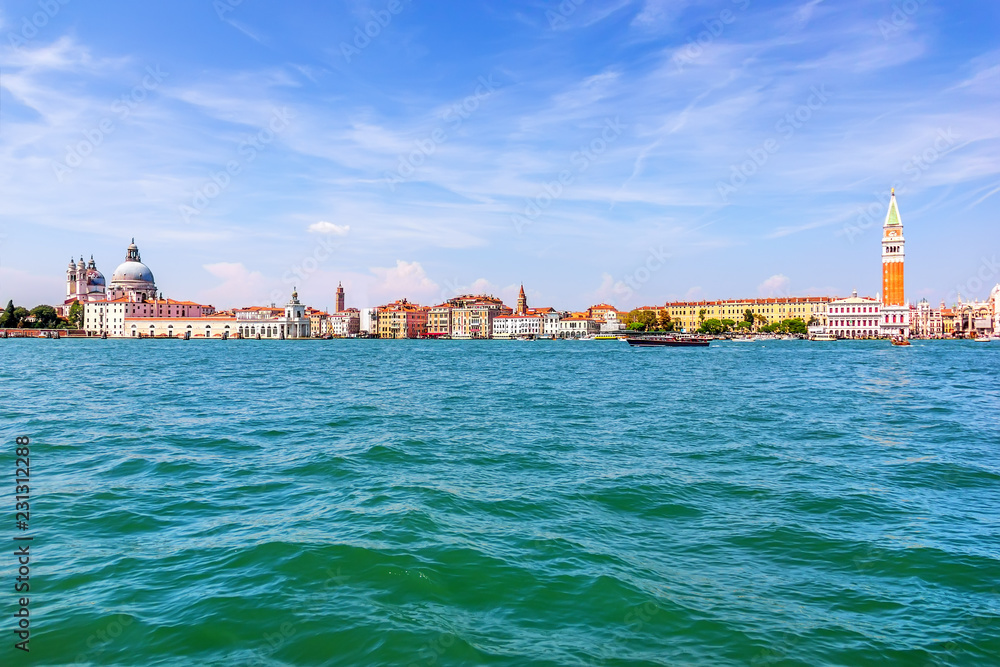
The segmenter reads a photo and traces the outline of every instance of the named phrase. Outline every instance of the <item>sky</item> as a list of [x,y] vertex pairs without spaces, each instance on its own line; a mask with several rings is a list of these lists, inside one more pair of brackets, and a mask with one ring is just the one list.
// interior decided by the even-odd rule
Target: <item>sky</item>
[[906,297],[913,302],[984,298],[1000,276],[1000,3],[989,1],[563,0],[358,0],[286,3],[269,0],[176,0],[138,3],[91,0],[1,0],[0,5],[0,298],[28,306],[62,303],[68,260],[91,255],[109,280],[133,236],[163,295],[226,308],[285,301],[295,287],[304,303],[329,309],[341,281],[350,307],[369,307],[401,298],[430,306],[458,293],[492,293],[513,304],[523,282],[530,305],[578,311],[601,301],[625,308],[677,300],[819,295],[878,294],[881,230],[893,186],[906,235]]

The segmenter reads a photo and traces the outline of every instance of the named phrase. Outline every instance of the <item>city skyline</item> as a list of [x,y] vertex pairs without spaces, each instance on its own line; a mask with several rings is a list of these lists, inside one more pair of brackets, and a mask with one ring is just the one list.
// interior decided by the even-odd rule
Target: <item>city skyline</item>
[[[878,245],[892,186],[908,228],[907,298],[910,302],[984,298],[1000,277],[996,262],[1000,131],[994,119],[1000,69],[996,8],[857,3],[791,2],[767,8],[745,1],[703,4],[654,2],[485,5],[370,2],[283,12],[277,20],[251,3],[179,3],[169,11],[145,6],[125,14],[117,3],[64,4],[36,27],[37,2],[7,2],[0,15],[1,183],[6,194],[0,245],[0,293],[21,303],[48,303],[61,294],[66,259],[94,253],[100,267],[115,266],[123,240],[136,236],[166,292],[224,308],[283,299],[293,286],[316,307],[331,307],[340,281],[358,307],[403,298],[428,305],[460,293],[492,293],[511,304],[523,282],[530,301],[580,310],[603,301],[623,309],[673,300],[743,298],[783,295],[876,295],[880,290]],[[189,40],[160,36],[154,25],[190,20]]]

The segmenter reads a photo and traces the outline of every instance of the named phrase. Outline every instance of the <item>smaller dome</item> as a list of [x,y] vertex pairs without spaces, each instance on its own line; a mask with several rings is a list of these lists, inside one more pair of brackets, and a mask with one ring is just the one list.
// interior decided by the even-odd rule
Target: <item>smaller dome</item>
[[88,288],[88,292],[103,292],[106,285],[105,278],[101,272],[95,269],[89,269],[86,274]]

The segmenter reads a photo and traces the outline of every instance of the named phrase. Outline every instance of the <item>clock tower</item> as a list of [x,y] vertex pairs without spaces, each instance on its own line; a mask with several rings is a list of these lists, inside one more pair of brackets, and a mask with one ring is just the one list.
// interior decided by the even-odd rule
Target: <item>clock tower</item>
[[904,276],[905,243],[902,224],[893,188],[885,221],[882,243],[882,302],[880,327],[882,335],[909,337],[909,328],[910,308],[905,299]]

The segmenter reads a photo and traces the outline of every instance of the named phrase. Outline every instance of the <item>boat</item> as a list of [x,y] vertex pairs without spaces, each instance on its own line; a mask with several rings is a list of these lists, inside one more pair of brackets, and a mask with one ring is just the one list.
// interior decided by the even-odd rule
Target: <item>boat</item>
[[1000,338],[998,338],[990,336],[981,336],[975,339],[973,339],[977,342],[991,342],[996,340],[1000,340]]
[[895,337],[891,339],[892,345],[897,346],[910,346],[911,344],[907,339],[900,337]]
[[598,334],[592,334],[586,335],[580,338],[580,340],[622,340],[624,336],[617,334],[603,333]]
[[809,339],[811,341],[836,341],[837,339],[833,334],[827,333],[817,333],[812,335]]
[[630,346],[637,347],[705,347],[709,346],[712,338],[703,336],[687,336],[683,337],[673,336],[657,336],[630,336],[625,339]]
[[538,335],[537,340],[554,340],[556,339],[555,335],[551,334]]

